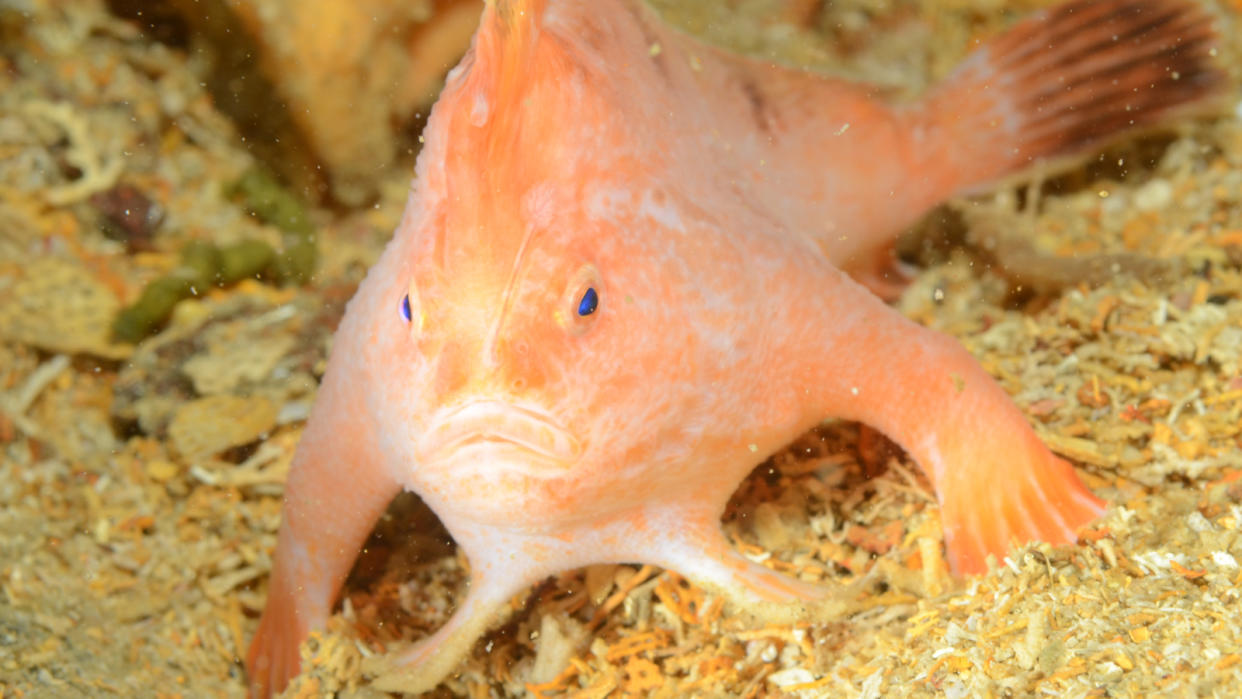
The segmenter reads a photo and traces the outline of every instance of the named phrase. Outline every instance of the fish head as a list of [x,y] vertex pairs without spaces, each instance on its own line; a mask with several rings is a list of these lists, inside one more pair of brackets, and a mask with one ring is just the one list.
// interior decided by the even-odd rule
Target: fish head
[[659,158],[636,150],[624,116],[594,88],[601,80],[590,65],[566,59],[566,47],[546,36],[519,77],[488,66],[486,25],[476,40],[475,51],[453,75],[428,125],[407,214],[386,257],[392,282],[373,299],[388,342],[384,362],[400,366],[378,382],[389,415],[401,415],[391,449],[402,480],[428,500],[471,512],[474,517],[513,520],[538,500],[541,519],[558,510],[569,515],[612,491],[610,501],[637,483],[661,442],[650,426],[668,422],[669,394],[685,384],[694,332],[678,293],[687,284],[682,266],[667,266],[669,241],[684,232],[658,180]]
[[672,446],[658,428],[677,418],[677,393],[693,386],[703,346],[700,320],[686,322],[694,307],[681,264],[667,264],[660,223],[637,213],[606,212],[618,201],[630,202],[636,195],[604,176],[591,183],[554,179],[529,183],[518,197],[443,206],[413,255],[406,274],[386,298],[391,325],[399,331],[394,352],[412,369],[407,388],[389,387],[412,417],[414,463],[410,474],[420,492],[439,492],[455,503],[476,501],[492,515],[510,517],[526,502],[563,503],[566,509],[580,509],[583,495],[641,481],[644,470],[658,466],[654,453]]

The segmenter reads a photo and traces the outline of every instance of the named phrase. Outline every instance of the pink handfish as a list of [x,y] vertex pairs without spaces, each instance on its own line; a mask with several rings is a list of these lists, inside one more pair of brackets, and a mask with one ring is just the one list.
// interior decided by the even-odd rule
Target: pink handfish
[[1065,462],[1046,449],[1004,391],[955,340],[907,320],[871,292],[893,293],[885,277],[895,236],[937,203],[1047,159],[1084,153],[1122,130],[1171,118],[1219,93],[1226,79],[1212,64],[1214,33],[1209,15],[1188,0],[1076,0],[1036,15],[974,51],[950,77],[916,102],[893,106],[870,88],[726,53],[667,27],[639,0],[492,0],[486,4],[472,50],[452,72],[426,128],[408,208],[395,236],[346,309],[315,406],[292,464],[266,608],[247,660],[252,696],[268,696],[298,672],[298,644],[325,622],[359,548],[390,501],[402,488],[416,492],[440,518],[470,561],[469,593],[441,630],[390,660],[376,686],[413,692],[432,688],[452,672],[480,635],[503,619],[509,599],[551,574],[588,564],[641,561],[676,571],[742,609],[795,612],[827,591],[755,564],[729,547],[719,523],[726,501],[755,465],[827,417],[861,421],[893,437],[927,473],[938,497],[949,563],[956,574],[977,574],[1019,542],[1067,543],[1104,509]]

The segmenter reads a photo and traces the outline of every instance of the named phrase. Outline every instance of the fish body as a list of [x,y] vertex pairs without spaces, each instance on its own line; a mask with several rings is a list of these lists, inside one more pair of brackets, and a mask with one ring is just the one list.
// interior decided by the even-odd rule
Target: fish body
[[393,239],[352,300],[337,333],[323,384],[290,473],[267,606],[247,661],[253,695],[268,695],[298,671],[297,644],[324,622],[359,547],[395,493],[412,489],[433,509],[471,561],[470,593],[442,629],[389,661],[379,686],[416,692],[434,687],[502,614],[510,597],[563,569],[605,562],[644,562],[671,568],[747,609],[794,616],[826,591],[756,565],[729,547],[718,522],[727,500],[754,465],[827,417],[862,421],[891,436],[926,470],[940,501],[948,558],[955,573],[977,573],[1016,542],[1066,543],[1104,507],[1042,443],[1006,394],[956,341],[906,320],[871,292],[892,292],[883,267],[895,235],[938,202],[1045,159],[1081,152],[1122,127],[1148,124],[1215,94],[1223,78],[1210,66],[1211,22],[1193,5],[1177,0],[1077,1],[1032,18],[979,49],[946,82],[915,103],[895,107],[867,88],[723,53],[662,25],[640,1],[489,1],[472,50],[452,73],[428,123],[407,210]]

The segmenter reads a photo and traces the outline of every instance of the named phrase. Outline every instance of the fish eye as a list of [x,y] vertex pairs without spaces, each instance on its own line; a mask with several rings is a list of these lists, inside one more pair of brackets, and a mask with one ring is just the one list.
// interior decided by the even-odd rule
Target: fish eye
[[577,310],[578,315],[583,317],[588,316],[594,313],[598,306],[598,292],[592,287],[588,287],[583,294],[579,302]]
[[411,283],[398,303],[398,311],[401,319],[407,326],[411,326],[414,332],[421,332],[425,321],[425,314],[421,306],[417,288]]
[[598,272],[591,264],[585,264],[570,278],[554,315],[558,323],[572,335],[581,335],[594,324],[599,315],[598,311],[605,295],[603,284]]

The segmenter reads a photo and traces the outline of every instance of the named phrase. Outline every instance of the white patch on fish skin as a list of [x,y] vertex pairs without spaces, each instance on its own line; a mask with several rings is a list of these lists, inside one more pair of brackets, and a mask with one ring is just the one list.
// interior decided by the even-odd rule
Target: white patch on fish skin
[[[445,77],[446,85],[454,83],[466,73],[473,64],[473,60],[463,60],[449,70]],[[467,58],[471,58],[469,55]]]
[[476,92],[474,96],[470,116],[470,123],[476,127],[482,127],[486,125],[490,117],[490,107],[486,95],[481,92]]
[[632,192],[626,189],[610,187],[608,188],[600,187],[592,190],[585,203],[585,211],[590,218],[597,220],[616,220],[619,213],[630,206],[633,198]]
[[685,228],[680,215],[676,208],[668,203],[668,198],[665,194],[663,202],[656,202],[656,190],[645,190],[638,211],[639,216],[650,218],[668,229],[679,232],[684,232]]
[[531,186],[523,195],[521,201],[521,214],[531,230],[543,230],[552,226],[556,218],[556,189],[552,183],[546,181]]

